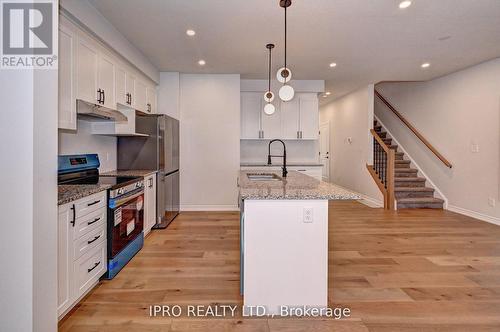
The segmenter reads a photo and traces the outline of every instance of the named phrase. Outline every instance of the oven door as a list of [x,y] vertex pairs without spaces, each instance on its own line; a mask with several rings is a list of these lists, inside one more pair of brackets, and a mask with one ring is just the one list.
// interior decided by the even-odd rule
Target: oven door
[[116,199],[110,199],[109,205],[111,208],[109,209],[108,230],[108,257],[113,258],[143,231],[144,215],[144,192],[141,188],[141,190],[128,194],[124,198],[123,196]]

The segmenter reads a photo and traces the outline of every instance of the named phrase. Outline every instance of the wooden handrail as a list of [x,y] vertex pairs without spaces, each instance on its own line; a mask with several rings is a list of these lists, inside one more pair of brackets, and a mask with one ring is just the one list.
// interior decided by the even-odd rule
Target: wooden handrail
[[386,98],[385,98],[375,89],[375,95],[395,114],[413,133],[434,155],[444,163],[447,167],[452,168],[452,164],[443,156],[436,149],[411,123],[388,102]]

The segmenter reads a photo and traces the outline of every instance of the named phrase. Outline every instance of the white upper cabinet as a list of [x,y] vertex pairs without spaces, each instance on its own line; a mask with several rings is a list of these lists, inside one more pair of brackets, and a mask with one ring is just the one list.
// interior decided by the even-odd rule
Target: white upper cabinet
[[273,115],[268,115],[263,112],[263,108],[266,103],[263,98],[263,94],[260,95],[262,102],[262,106],[260,110],[262,126],[262,131],[261,138],[268,139],[277,139],[282,138],[281,117],[281,109],[280,104],[276,104],[276,99],[275,102],[275,111]]
[[157,97],[156,84],[147,77],[128,64],[126,60],[118,54],[104,45],[67,17],[61,16],[59,28],[59,128],[77,130],[77,100],[81,100],[91,104],[101,105],[111,109],[117,110],[119,104],[122,109],[125,105],[130,109],[136,109],[145,113],[157,113]]
[[75,67],[74,60],[76,41],[76,31],[70,27],[61,25],[59,27],[59,50],[58,79],[59,90],[58,99],[58,127],[64,129],[77,130],[76,102],[75,93],[75,89],[73,80]]
[[116,103],[122,105],[128,105],[129,98],[127,92],[126,80],[127,76],[127,72],[123,67],[119,66],[117,66],[115,72],[115,93]]
[[295,98],[290,101],[286,102],[281,102],[282,116],[282,139],[296,139],[300,138],[299,135],[299,102],[298,98]]
[[75,75],[76,87],[76,98],[94,104],[99,102],[101,95],[97,92],[98,70],[99,53],[97,44],[88,37],[82,32],[80,32],[77,39],[76,58],[76,71]]
[[108,56],[103,53],[99,53],[98,79],[98,89],[102,90],[101,104],[108,108],[115,109],[117,108],[116,104],[115,95],[115,64],[112,58]]
[[129,72],[127,73],[126,82],[126,92],[128,95],[129,101],[128,105],[132,106],[130,107],[135,107],[135,87],[136,77],[132,74]]
[[292,140],[295,139],[318,139],[319,123],[319,111],[317,93],[297,93],[294,99],[288,102],[273,101],[277,111],[272,115],[267,115],[262,111],[265,104],[263,97],[263,93],[257,92],[241,92],[241,139],[272,139],[276,138]]
[[300,130],[299,134],[301,139],[318,139],[319,135],[319,113],[318,98],[316,94],[306,93],[299,95],[299,108]]
[[156,88],[153,86],[148,86],[147,89],[147,99],[146,110],[148,113],[155,114],[157,113],[157,99]]
[[259,93],[249,92],[241,92],[241,139],[256,139],[261,138],[261,120],[263,95]]
[[140,80],[136,80],[135,83],[135,93],[134,97],[135,101],[134,105],[137,110],[141,111],[146,113],[148,109],[147,108],[147,88],[146,84],[142,81]]

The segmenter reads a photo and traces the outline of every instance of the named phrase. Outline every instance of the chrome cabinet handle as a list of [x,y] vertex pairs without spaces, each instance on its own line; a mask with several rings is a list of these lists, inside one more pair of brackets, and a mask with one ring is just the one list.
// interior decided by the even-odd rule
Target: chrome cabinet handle
[[101,262],[100,261],[96,263],[95,263],[93,267],[89,269],[88,268],[88,273],[89,273],[95,269]]

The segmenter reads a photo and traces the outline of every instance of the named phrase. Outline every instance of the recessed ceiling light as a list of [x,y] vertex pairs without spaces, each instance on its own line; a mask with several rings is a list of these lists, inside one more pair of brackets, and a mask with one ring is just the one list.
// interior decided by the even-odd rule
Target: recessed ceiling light
[[321,96],[323,97],[324,98],[328,97],[329,96],[325,94]]
[[326,92],[325,94],[328,96],[329,95],[331,95],[331,92]]
[[198,63],[200,66],[204,66],[206,64],[205,60],[199,60]]
[[333,62],[334,63],[330,63],[329,65],[332,69],[333,68],[337,66],[337,64]]
[[401,9],[405,9],[409,7],[412,3],[412,1],[408,0],[404,0],[406,1],[402,1],[399,5],[400,10]]
[[187,35],[190,36],[194,36],[196,33],[194,30],[190,29],[189,28],[186,32]]
[[423,63],[421,66],[421,68],[426,68],[430,67],[430,63]]

